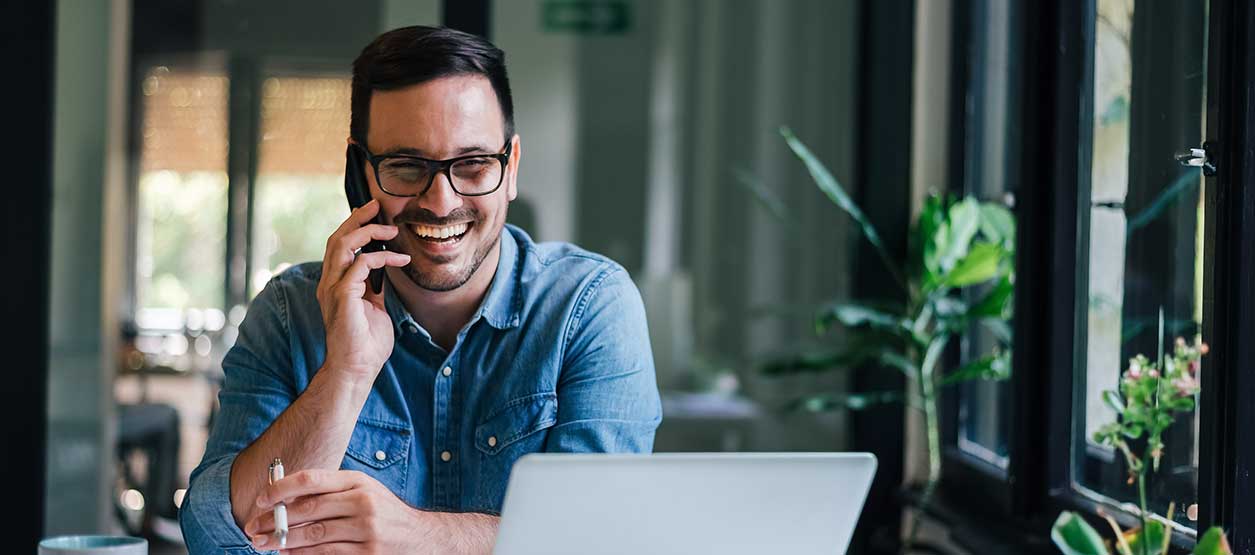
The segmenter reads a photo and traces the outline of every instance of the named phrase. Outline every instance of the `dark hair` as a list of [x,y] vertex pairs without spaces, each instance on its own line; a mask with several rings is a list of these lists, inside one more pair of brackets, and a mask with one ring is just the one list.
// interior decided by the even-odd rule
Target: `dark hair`
[[381,35],[365,47],[354,62],[351,92],[350,136],[365,146],[368,129],[370,102],[373,90],[393,90],[447,76],[477,74],[487,77],[497,97],[505,125],[505,141],[514,135],[512,100],[504,60],[504,53],[484,38],[457,30],[442,27],[410,26],[391,30]]

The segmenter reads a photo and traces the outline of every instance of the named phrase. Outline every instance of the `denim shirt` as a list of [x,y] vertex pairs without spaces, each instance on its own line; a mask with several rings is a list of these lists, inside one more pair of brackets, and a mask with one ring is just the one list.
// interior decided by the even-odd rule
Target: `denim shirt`
[[[385,304],[395,326],[395,345],[358,417],[340,468],[362,471],[378,480],[411,506],[426,510],[499,513],[511,465],[522,455],[534,452],[649,452],[662,415],[641,297],[625,270],[611,260],[564,243],[535,243],[519,228],[506,225],[501,234],[499,261],[493,282],[480,308],[458,335],[453,350],[445,352],[407,312],[389,285],[385,287]],[[220,407],[203,459],[193,473],[179,514],[190,554],[256,553],[232,517],[228,479],[235,456],[254,441],[307,386],[325,357],[325,331],[315,291],[321,274],[320,262],[295,266],[272,279],[252,303],[234,345],[223,360],[225,382],[219,395]]]

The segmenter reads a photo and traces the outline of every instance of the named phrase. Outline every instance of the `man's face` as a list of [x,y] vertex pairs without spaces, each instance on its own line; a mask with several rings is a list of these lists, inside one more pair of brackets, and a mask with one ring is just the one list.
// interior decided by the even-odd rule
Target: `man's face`
[[[400,227],[398,236],[389,242],[389,249],[411,255],[412,261],[404,270],[413,282],[430,291],[448,291],[460,287],[472,277],[496,246],[506,218],[508,203],[517,196],[516,178],[520,147],[517,135],[512,138],[511,157],[499,189],[489,195],[466,197],[456,194],[444,173],[438,174],[430,187],[418,197],[396,197],[381,191],[368,161],[363,169],[368,177],[372,196],[380,202],[382,222]],[[471,154],[491,154],[503,151],[504,121],[494,90],[486,77],[472,75],[446,77],[391,91],[374,91],[371,97],[367,145],[375,155],[402,153],[438,160]]]

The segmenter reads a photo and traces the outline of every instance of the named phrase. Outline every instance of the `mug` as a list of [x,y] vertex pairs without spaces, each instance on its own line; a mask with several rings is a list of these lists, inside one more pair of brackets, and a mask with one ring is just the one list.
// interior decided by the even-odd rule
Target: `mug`
[[147,539],[124,536],[85,535],[72,535],[48,538],[41,541],[38,548],[38,555],[148,555],[148,544]]

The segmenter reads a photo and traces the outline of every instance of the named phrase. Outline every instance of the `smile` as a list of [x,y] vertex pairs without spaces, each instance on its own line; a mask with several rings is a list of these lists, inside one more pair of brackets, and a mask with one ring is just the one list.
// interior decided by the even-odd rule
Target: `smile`
[[410,229],[420,238],[432,242],[455,242],[459,240],[464,236],[471,226],[470,222],[464,222],[462,223],[445,226],[436,226],[417,224],[410,225]]

